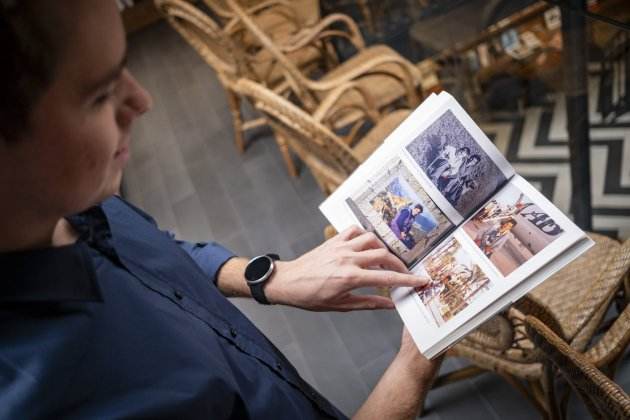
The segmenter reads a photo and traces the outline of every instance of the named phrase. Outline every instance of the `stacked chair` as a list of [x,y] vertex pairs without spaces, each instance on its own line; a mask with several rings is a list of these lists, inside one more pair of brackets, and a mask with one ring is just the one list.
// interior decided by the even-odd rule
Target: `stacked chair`
[[[248,79],[292,101],[305,112],[312,114],[318,110],[327,109],[326,127],[334,131],[350,132],[345,138],[353,138],[363,123],[364,95],[357,92],[369,92],[378,113],[384,115],[402,108],[416,107],[420,97],[420,69],[388,47],[380,45],[367,48],[355,22],[346,15],[334,14],[321,19],[307,7],[297,7],[302,3],[273,0],[261,2],[235,2],[231,0],[204,0],[208,10],[203,10],[184,0],[154,0],[158,9],[172,26],[203,58],[216,72],[226,91],[233,120],[236,146],[239,151],[245,150],[244,131],[265,124],[264,117],[245,121],[241,109],[241,98],[233,88],[235,81],[242,78]],[[349,42],[357,48],[357,54],[340,64],[332,43],[339,40]],[[275,136],[289,173],[296,176],[297,171],[289,151],[287,137]],[[346,89],[348,82],[358,86],[353,89]]]
[[[379,110],[384,110],[402,100],[405,107],[414,108],[419,104],[420,97],[421,73],[418,67],[387,46],[382,44],[366,47],[362,36],[355,22],[347,16],[340,14],[333,14],[325,18],[313,27],[304,29],[292,37],[285,40],[283,44],[278,44],[266,33],[236,0],[224,0],[230,9],[236,16],[245,29],[254,37],[260,49],[271,55],[281,70],[301,108],[312,113],[331,91],[348,82],[354,81],[366,90],[370,91]],[[340,38],[352,43],[357,53],[331,70],[313,77],[303,72],[289,58],[287,54],[313,44],[330,41],[334,38]],[[351,92],[339,101],[339,107],[345,109],[345,113],[338,112],[334,124],[335,129],[353,122],[357,116],[350,110],[354,104],[362,100],[361,96]],[[336,27],[342,23],[348,30],[342,31]]]
[[[261,82],[278,92],[285,92],[288,88],[281,72],[277,71],[264,52],[251,53],[242,45],[236,42],[213,17],[186,1],[182,0],[155,0],[155,5],[169,23],[197,52],[216,73],[225,90],[233,121],[236,148],[241,152],[245,151],[244,132],[248,130],[266,124],[263,118],[255,118],[245,122],[241,109],[241,99],[231,88],[232,84],[240,77],[248,77]],[[301,55],[292,57],[296,62],[296,66],[307,71],[318,66],[319,52],[312,49],[305,49]],[[290,175],[296,175],[296,170],[286,145],[277,141]]]
[[[525,396],[541,413],[545,418],[554,418],[557,406],[565,410],[568,394],[558,400],[554,391],[556,377],[552,374],[551,366],[542,349],[527,331],[525,320],[527,316],[532,316],[544,324],[572,349],[596,368],[613,377],[618,363],[630,341],[630,315],[627,308],[628,295],[623,291],[630,269],[630,239],[622,244],[605,236],[589,233],[596,243],[594,247],[544,282],[505,312],[494,317],[451,349],[449,355],[467,358],[473,365],[440,377],[433,386],[437,387],[487,371],[496,372]],[[606,316],[616,312],[615,323],[606,322]]]
[[[265,115],[277,138],[282,138],[309,168],[323,192],[328,195],[339,185],[381,144],[385,137],[409,115],[410,110],[402,109],[384,114],[379,114],[372,96],[357,83],[350,82],[337,88],[311,115],[286,99],[260,84],[248,79],[240,79],[233,88],[240,94],[248,98],[255,108]],[[334,133],[330,126],[329,119],[338,108],[337,100],[347,93],[353,93],[363,98],[362,102],[352,107],[354,112],[361,115],[360,121],[368,123],[371,128],[363,135],[360,130],[354,130],[348,135],[344,137]]]

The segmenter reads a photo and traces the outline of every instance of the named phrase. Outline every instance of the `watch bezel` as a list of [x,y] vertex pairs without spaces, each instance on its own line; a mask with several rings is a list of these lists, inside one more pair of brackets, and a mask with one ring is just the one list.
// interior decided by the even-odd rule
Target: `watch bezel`
[[[260,284],[266,281],[270,277],[273,272],[275,268],[275,264],[274,259],[267,255],[261,255],[251,259],[248,263],[245,272],[245,278],[246,282],[250,285],[255,285]],[[263,258],[268,261],[269,265],[265,273],[258,279],[250,280],[247,277],[247,271],[251,266],[255,262]]]

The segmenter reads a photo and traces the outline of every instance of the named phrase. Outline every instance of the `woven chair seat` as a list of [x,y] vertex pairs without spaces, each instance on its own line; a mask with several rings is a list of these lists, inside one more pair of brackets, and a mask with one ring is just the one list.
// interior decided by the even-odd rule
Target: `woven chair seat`
[[[390,75],[393,74],[402,80],[406,78],[400,65],[392,63],[385,63],[375,68],[388,72],[386,73],[376,73],[365,75],[356,80],[358,84],[363,87],[371,93],[376,102],[376,106],[380,108],[390,104],[405,94],[405,86]],[[398,53],[389,47],[384,45],[375,45],[377,46],[368,47],[356,54],[327,73],[320,81],[332,80],[339,78],[365,63],[371,60],[386,56],[398,57],[402,58]],[[338,104],[341,108],[346,108],[357,102],[363,100],[360,95],[351,93],[343,97]],[[416,86],[420,86],[420,74],[419,69],[411,65],[407,67],[414,80]],[[318,93],[321,98],[326,97],[327,92]]]
[[[583,351],[599,324],[614,294],[619,287],[620,270],[625,268],[630,255],[620,259],[617,254],[620,244],[614,240],[602,235],[592,233],[588,234],[597,244],[588,251],[530,292],[528,298],[535,302],[553,316],[560,331],[556,331],[562,339],[570,343],[578,351]],[[603,267],[608,268],[604,273]]]
[[410,114],[410,111],[404,109],[395,111],[387,115],[379,121],[377,125],[370,130],[353,148],[358,158],[362,161],[366,159],[382,144],[384,139]]

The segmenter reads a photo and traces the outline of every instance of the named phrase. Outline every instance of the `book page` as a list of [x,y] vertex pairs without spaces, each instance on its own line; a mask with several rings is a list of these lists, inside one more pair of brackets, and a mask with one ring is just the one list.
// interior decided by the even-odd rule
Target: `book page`
[[[357,170],[321,205],[320,209],[339,232],[354,224],[361,224],[367,220],[359,217],[355,207],[350,208],[348,198],[354,199],[364,191],[367,184],[377,182],[374,175],[386,172],[395,158],[401,160],[427,196],[452,225],[459,225],[471,213],[479,207],[514,175],[514,170],[496,148],[451,96],[443,91],[440,95],[433,95],[411,114]],[[423,254],[413,251],[414,257],[402,258],[406,261],[413,261]],[[400,200],[401,204],[408,206],[408,200]],[[397,213],[403,209],[398,207],[392,210]],[[425,239],[418,237],[416,243]],[[370,225],[362,225],[368,230]]]
[[[456,331],[459,336],[465,334],[461,328],[491,305],[500,308],[511,303],[515,296],[508,293],[546,266],[552,266],[554,259],[585,237],[584,233],[532,186],[520,176],[515,176],[477,212],[472,216],[445,241],[412,269],[413,273],[430,278],[430,284],[420,289],[399,288],[392,291],[392,296],[401,315],[421,350],[432,354],[444,348],[433,348],[439,344],[445,345]],[[538,277],[535,284],[531,283],[528,289],[519,289],[520,297],[545,278]],[[510,299],[500,299],[507,295]],[[469,325],[469,332],[474,326]]]

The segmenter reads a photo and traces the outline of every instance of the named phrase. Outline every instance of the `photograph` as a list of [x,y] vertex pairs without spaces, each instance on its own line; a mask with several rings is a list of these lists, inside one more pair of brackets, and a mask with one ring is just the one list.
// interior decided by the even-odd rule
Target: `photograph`
[[407,151],[443,196],[464,218],[471,213],[496,192],[506,181],[506,177],[500,169],[484,151],[453,113],[449,110],[443,114],[406,147]]
[[442,326],[474,301],[491,287],[491,281],[478,265],[474,264],[472,258],[455,238],[451,238],[446,244],[432,253],[413,271],[416,274],[430,278],[430,282],[425,286],[414,289],[422,302],[430,313],[437,326]]
[[425,255],[437,241],[452,229],[453,225],[427,194],[418,181],[400,159],[397,158],[387,163],[384,170],[371,179],[367,180],[367,187],[356,195],[349,198],[345,201],[364,229],[374,232],[388,247],[395,254],[409,267]]
[[531,200],[514,185],[508,184],[502,191],[464,225],[464,230],[503,276],[507,276],[559,237],[564,231],[548,214]]

